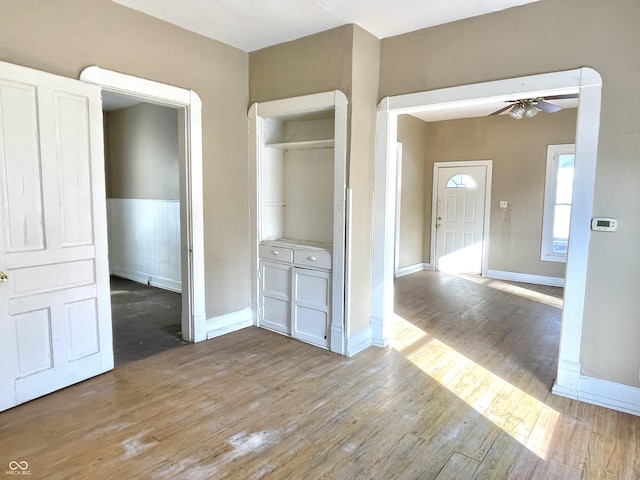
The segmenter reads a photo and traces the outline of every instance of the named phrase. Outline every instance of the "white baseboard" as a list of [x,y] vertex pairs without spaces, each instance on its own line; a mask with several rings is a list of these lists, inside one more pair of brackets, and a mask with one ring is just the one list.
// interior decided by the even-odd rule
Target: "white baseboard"
[[206,336],[207,340],[233,332],[254,325],[254,316],[252,308],[246,308],[246,309],[215,317],[210,318],[206,320]]
[[351,357],[372,346],[372,331],[371,326],[369,326],[355,333],[348,338],[347,356]]
[[179,293],[182,293],[182,289],[181,282],[174,280],[157,276],[144,272],[137,271],[125,267],[114,265],[110,265],[110,274],[130,280]]
[[342,325],[331,324],[330,331],[330,351],[341,355],[345,355],[344,329]]
[[371,337],[372,345],[380,347],[387,347],[389,344],[389,337],[385,336],[384,327],[384,319],[376,317],[371,317]]
[[419,263],[417,264],[411,265],[397,268],[395,271],[395,276],[396,278],[404,276],[421,271],[424,271],[427,264],[423,263]]
[[486,277],[499,280],[511,281],[549,286],[564,287],[565,283],[565,279],[561,277],[553,277],[505,271],[488,269]]
[[553,387],[552,392],[558,395],[574,399],[595,405],[635,415],[640,416],[640,388],[580,375],[578,384],[578,388],[574,389],[556,384]]

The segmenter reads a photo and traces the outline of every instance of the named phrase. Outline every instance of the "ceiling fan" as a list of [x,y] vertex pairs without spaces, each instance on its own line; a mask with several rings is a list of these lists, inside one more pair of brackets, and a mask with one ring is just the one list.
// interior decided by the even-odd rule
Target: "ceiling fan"
[[507,101],[508,105],[488,115],[490,116],[497,115],[509,110],[508,114],[515,119],[522,119],[524,116],[529,118],[535,116],[538,112],[538,110],[548,113],[554,113],[562,110],[562,107],[548,102],[547,100],[571,99],[578,98],[578,94],[551,95],[551,96],[514,100]]

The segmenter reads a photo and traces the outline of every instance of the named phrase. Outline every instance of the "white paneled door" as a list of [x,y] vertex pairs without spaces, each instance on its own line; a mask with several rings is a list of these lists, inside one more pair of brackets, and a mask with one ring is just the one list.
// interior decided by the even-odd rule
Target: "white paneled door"
[[101,100],[99,87],[38,71],[0,62],[0,269],[3,273],[0,284],[0,411],[113,369],[113,354],[108,269]]
[[487,166],[481,165],[442,166],[436,164],[437,192],[436,208],[434,221],[436,234],[435,259],[437,269],[441,271],[480,274],[482,270],[485,228],[485,199],[487,184]]

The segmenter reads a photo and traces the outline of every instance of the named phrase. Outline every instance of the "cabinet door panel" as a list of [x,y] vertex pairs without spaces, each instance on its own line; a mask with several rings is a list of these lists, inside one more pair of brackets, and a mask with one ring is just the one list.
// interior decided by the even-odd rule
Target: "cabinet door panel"
[[259,325],[272,330],[289,335],[291,334],[291,275],[292,267],[288,265],[270,262],[260,261],[261,284],[260,293],[260,308]]
[[328,329],[330,321],[330,307],[331,277],[329,272],[311,270],[300,268],[294,268],[292,302],[293,321],[292,336],[303,341],[323,347],[328,347]]
[[296,303],[323,308],[327,308],[329,297],[329,280],[328,276],[322,275],[323,276],[309,275],[308,273],[302,274],[298,273],[295,278],[296,285],[295,294]]
[[324,311],[318,310],[297,305],[294,312],[294,337],[307,342],[320,346],[326,347],[328,344],[327,340],[328,332],[328,313]]
[[264,295],[277,297],[286,300],[290,300],[291,282],[291,266],[278,264],[267,262],[261,262],[262,288],[262,294]]
[[267,297],[263,297],[261,326],[282,333],[289,335],[291,333],[290,310],[290,301]]

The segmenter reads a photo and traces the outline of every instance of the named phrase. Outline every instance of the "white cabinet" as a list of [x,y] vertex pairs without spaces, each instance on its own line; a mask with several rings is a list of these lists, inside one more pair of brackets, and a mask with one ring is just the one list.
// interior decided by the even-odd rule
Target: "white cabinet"
[[331,322],[331,300],[332,292],[331,251],[324,247],[276,242],[264,242],[259,245],[260,256],[259,317],[260,326],[324,348],[328,348]]
[[344,306],[345,258],[345,204],[347,100],[342,92],[335,91],[254,104],[249,111],[252,143],[254,193],[252,215],[254,253],[253,263],[256,276],[253,294],[258,325],[343,354],[345,343]]

